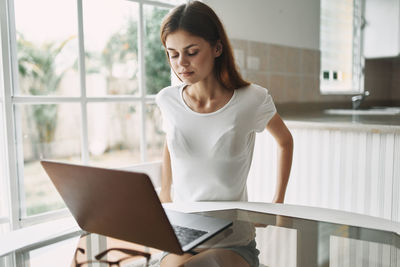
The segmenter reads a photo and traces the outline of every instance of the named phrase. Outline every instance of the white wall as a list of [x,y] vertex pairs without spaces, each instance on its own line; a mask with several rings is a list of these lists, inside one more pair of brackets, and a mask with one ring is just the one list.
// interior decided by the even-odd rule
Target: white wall
[[230,38],[242,39],[302,48],[306,48],[318,50],[319,46],[320,0],[215,0],[204,0],[203,2],[211,6],[223,22]]

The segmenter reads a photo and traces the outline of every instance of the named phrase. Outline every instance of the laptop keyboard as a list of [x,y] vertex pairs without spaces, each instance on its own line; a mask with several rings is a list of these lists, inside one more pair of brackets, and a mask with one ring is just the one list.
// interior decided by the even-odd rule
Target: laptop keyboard
[[200,237],[207,233],[207,232],[199,230],[193,229],[175,225],[172,225],[175,233],[182,247],[186,245]]

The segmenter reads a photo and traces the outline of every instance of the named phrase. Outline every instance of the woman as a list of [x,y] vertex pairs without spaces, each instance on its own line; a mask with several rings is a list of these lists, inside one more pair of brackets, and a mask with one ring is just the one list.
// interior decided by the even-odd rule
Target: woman
[[[236,67],[231,47],[224,29],[219,19],[210,7],[198,1],[192,1],[174,8],[164,19],[161,28],[161,38],[172,70],[183,83],[177,86],[169,86],[160,91],[155,99],[163,115],[163,128],[166,133],[166,140],[164,148],[162,174],[162,185],[160,196],[161,202],[171,202],[171,186],[173,180],[174,188],[173,197],[175,201],[247,201],[247,193],[246,182],[252,158],[256,132],[261,132],[266,128],[278,143],[278,167],[276,193],[272,202],[283,203],[291,166],[293,146],[292,136],[276,111],[272,98],[266,89],[243,80]],[[211,249],[197,255],[185,254],[181,256],[170,254],[163,258],[160,266],[198,266],[210,266],[208,261],[212,255],[216,266],[257,266],[258,262],[246,255],[253,254],[257,259],[258,252],[253,241],[240,247],[221,249]]]

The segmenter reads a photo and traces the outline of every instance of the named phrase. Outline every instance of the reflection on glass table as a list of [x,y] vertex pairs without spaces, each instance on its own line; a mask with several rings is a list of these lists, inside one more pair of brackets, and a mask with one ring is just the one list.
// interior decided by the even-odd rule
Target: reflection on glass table
[[[235,221],[231,227],[194,249],[195,254],[222,248],[240,246],[255,241],[259,255],[255,261],[259,261],[260,266],[296,267],[353,266],[386,266],[391,267],[400,266],[400,239],[397,233],[360,227],[278,215],[264,213],[238,209],[230,209],[199,213],[208,216],[229,219]],[[40,248],[15,252],[15,260],[23,265],[13,265],[10,255],[0,259],[0,266],[75,266],[74,256],[78,247],[83,248],[86,253],[77,253],[77,262],[94,261],[96,255],[109,249],[122,248],[139,251],[150,254],[149,266],[158,266],[164,252],[151,248],[147,248],[140,245],[95,234],[87,234],[82,236]],[[146,259],[142,256],[136,256],[120,251],[110,251],[103,259],[109,261],[118,261],[122,259],[121,266],[145,266]],[[109,266],[89,263],[81,266]],[[209,253],[210,257],[216,257],[217,254]],[[215,262],[211,258],[210,262]]]
[[[256,231],[256,238],[257,248],[260,252],[259,259],[261,266],[278,266],[287,267],[304,266],[308,267],[315,266],[361,266],[400,266],[400,238],[396,233],[388,232],[353,226],[275,215],[254,212],[242,210],[236,210],[236,214],[235,218],[227,211],[207,212],[203,214],[217,217],[236,219],[236,222],[242,221],[255,223]],[[234,230],[237,235],[240,231]]]

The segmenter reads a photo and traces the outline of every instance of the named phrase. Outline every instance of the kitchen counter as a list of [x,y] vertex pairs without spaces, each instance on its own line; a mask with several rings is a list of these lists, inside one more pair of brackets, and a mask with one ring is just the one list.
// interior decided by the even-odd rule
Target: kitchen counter
[[349,115],[327,114],[324,110],[332,108],[343,108],[342,106],[334,107],[327,105],[326,106],[309,104],[287,104],[281,105],[277,104],[278,113],[279,113],[289,127],[322,128],[332,130],[354,130],[378,132],[378,133],[385,132],[400,133],[400,115],[369,115],[365,114],[359,115]]

